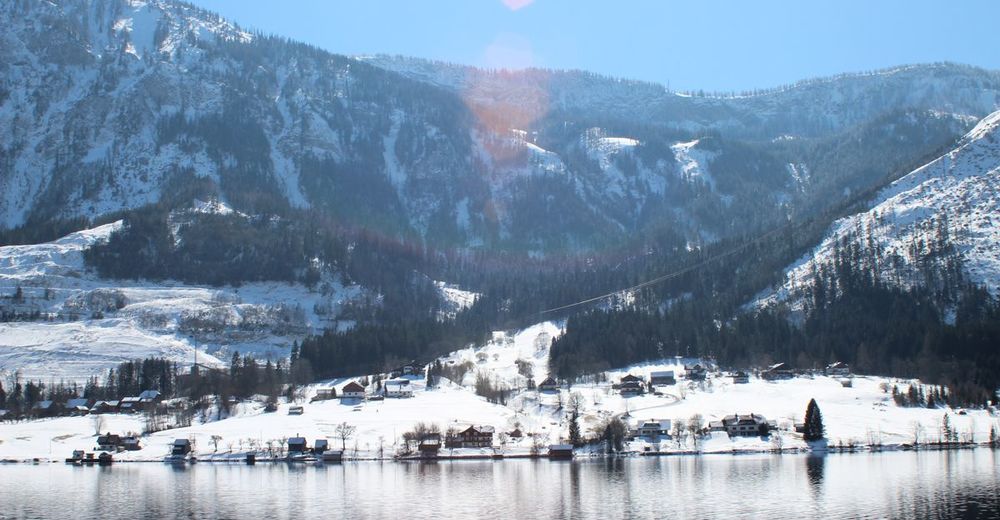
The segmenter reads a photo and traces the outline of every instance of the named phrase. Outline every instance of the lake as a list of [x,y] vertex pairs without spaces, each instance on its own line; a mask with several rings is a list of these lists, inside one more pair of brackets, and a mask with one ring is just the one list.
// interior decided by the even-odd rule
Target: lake
[[0,518],[134,519],[139,518],[457,518],[750,518],[1000,518],[999,451],[979,449],[941,452],[893,452],[877,454],[785,455],[727,455],[593,459],[560,462],[543,460],[461,461],[430,463],[359,462],[325,466],[274,464],[251,466],[211,464],[177,467],[152,463],[119,464],[112,467],[76,467],[59,464],[0,466]]

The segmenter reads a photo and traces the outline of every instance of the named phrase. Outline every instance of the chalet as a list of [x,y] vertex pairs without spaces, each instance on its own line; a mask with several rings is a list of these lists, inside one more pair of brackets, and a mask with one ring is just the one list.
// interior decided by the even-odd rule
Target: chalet
[[139,394],[139,401],[143,408],[146,408],[162,401],[162,394],[157,390],[145,390]]
[[769,381],[789,379],[794,378],[794,371],[789,366],[784,363],[778,363],[770,366],[761,373],[762,378]]
[[36,403],[32,408],[32,413],[37,416],[42,417],[50,417],[61,414],[64,409],[62,405],[51,400],[46,400]]
[[559,384],[553,377],[548,377],[537,385],[538,390],[548,392],[553,391],[557,391],[559,388]]
[[66,402],[66,408],[69,410],[76,409],[80,407],[86,408],[89,412],[90,407],[94,404],[92,400],[85,398],[77,398],[75,399],[71,399]]
[[98,436],[97,441],[97,446],[99,450],[106,451],[116,451],[123,442],[121,436],[114,434],[106,433],[106,434]]
[[436,433],[424,435],[418,442],[418,450],[422,456],[437,456],[442,444],[441,439],[441,435]]
[[318,388],[314,397],[312,401],[317,401],[334,399],[337,396],[336,389],[332,387],[326,388]]
[[314,442],[313,453],[316,454],[322,454],[327,451],[328,451],[329,447],[329,441],[326,439],[318,439]]
[[837,361],[826,366],[825,371],[826,376],[846,376],[850,375],[850,370],[849,366],[845,363]]
[[365,388],[357,382],[353,381],[346,385],[341,389],[340,396],[341,399],[363,399],[365,396]]
[[573,446],[569,444],[555,444],[548,447],[548,458],[553,459],[573,459]]
[[491,447],[493,442],[494,428],[491,426],[469,426],[469,427],[446,438],[446,446],[450,448],[486,448]]
[[192,452],[192,448],[191,441],[188,439],[175,439],[172,446],[171,455],[176,456],[185,456]]
[[671,425],[671,420],[661,420],[652,419],[640,421],[634,431],[634,435],[637,437],[641,437],[654,438],[662,436],[668,436]]
[[394,369],[390,373],[391,377],[396,378],[403,376],[408,376],[421,375],[425,369],[424,365],[414,362],[410,362]]
[[745,415],[735,414],[724,417],[722,421],[726,431],[730,437],[745,436],[760,436],[767,435],[771,428],[771,426],[763,416],[758,414],[753,414]]
[[134,436],[127,436],[122,438],[122,442],[121,446],[127,451],[136,451],[141,449],[140,441],[138,437]]
[[515,428],[515,429],[507,433],[508,437],[512,439],[519,439],[523,438],[523,434],[521,430],[519,428]]
[[304,413],[304,407],[302,406],[290,406],[288,410],[288,415],[303,415]]
[[749,384],[749,375],[744,371],[738,371],[731,374],[732,382],[735,384]]
[[621,378],[620,383],[622,384],[635,382],[642,383],[643,379],[640,377],[631,374],[627,374],[627,375]]
[[642,382],[632,381],[627,381],[629,382],[624,382],[619,385],[619,391],[621,395],[638,395],[644,393],[644,388]]
[[130,397],[125,397],[120,400],[118,408],[118,411],[122,413],[135,413],[141,411],[142,408],[140,398],[137,396],[132,396]]
[[307,450],[307,440],[303,437],[292,437],[287,440],[287,451],[290,456],[297,454],[304,454]]
[[668,371],[653,371],[650,375],[650,383],[653,385],[672,385],[676,384],[675,373],[672,370]]
[[692,366],[685,364],[686,379],[694,381],[701,381],[706,379],[707,375],[707,369],[700,364],[696,364]]
[[384,387],[384,396],[388,398],[407,398],[414,396],[412,388],[409,384],[409,381],[404,379],[394,379],[385,382]]
[[95,414],[99,414],[112,413],[116,412],[120,404],[120,402],[116,400],[110,401],[97,401],[91,408],[89,413]]

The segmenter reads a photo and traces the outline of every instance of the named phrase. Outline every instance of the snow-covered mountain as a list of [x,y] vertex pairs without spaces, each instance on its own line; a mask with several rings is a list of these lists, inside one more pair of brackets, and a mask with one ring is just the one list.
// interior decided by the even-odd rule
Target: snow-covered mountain
[[[347,58],[275,37],[251,34],[209,12],[173,0],[115,0],[95,2],[24,0],[0,4],[0,199],[0,229],[80,216],[93,217],[154,203],[175,207],[214,196],[249,214],[309,208],[329,214],[348,226],[454,246],[527,250],[584,249],[615,245],[643,231],[670,229],[678,244],[753,231],[780,217],[880,181],[890,169],[952,141],[999,104],[1000,78],[995,72],[953,65],[924,66],[819,80],[738,99],[679,95],[654,84],[618,80],[585,73],[544,71],[496,72],[410,60]],[[823,156],[850,144],[852,157],[877,153],[886,163],[874,169],[848,163],[825,173],[819,163]],[[858,140],[860,134],[905,125],[905,139]],[[813,183],[802,184],[800,170],[814,173]]]
[[994,112],[980,121],[962,140],[956,148],[895,181],[881,191],[866,211],[838,220],[818,246],[787,269],[784,284],[775,291],[762,295],[756,305],[769,305],[779,302],[789,302],[794,310],[802,311],[819,276],[832,271],[838,256],[849,255],[852,269],[872,273],[880,281],[904,288],[911,288],[933,283],[937,273],[960,269],[964,279],[997,295],[1000,287],[1000,190],[1000,112]]

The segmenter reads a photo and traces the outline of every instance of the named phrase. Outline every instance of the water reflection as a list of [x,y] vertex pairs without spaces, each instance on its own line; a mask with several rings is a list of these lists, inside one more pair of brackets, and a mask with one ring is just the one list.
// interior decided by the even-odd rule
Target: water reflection
[[70,511],[75,518],[130,519],[138,517],[239,518],[409,518],[633,518],[794,517],[979,518],[999,515],[997,453],[985,450],[953,452],[893,453],[815,457],[788,455],[673,457],[562,461],[526,460],[419,463],[350,463],[326,466],[272,464],[171,466],[154,464],[122,464],[109,468],[81,468],[59,465],[27,466],[0,466],[0,518],[64,518]]

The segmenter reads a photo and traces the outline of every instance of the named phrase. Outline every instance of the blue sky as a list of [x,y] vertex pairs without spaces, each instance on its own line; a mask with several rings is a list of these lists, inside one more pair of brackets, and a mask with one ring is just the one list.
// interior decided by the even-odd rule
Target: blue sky
[[952,61],[1000,70],[1000,47],[995,36],[1000,18],[1000,1],[848,0],[732,1],[728,2],[648,0],[350,0],[192,0],[195,4],[218,12],[244,26],[291,38],[342,54],[400,54],[480,66],[515,68],[525,66],[582,69],[614,76],[660,82],[677,89],[736,90],[775,86],[805,78],[912,63]]

